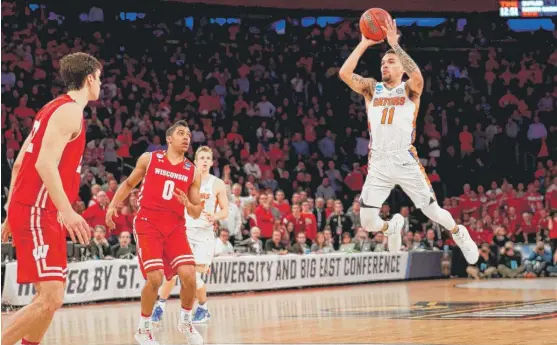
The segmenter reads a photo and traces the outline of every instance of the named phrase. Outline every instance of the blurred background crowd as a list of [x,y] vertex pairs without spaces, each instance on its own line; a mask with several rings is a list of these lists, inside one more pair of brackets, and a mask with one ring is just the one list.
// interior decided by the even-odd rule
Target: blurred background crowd
[[[97,56],[104,65],[101,99],[85,108],[87,144],[83,161],[80,201],[73,205],[90,224],[94,239],[89,248],[81,248],[78,259],[132,258],[135,254],[132,225],[137,206],[137,190],[120,207],[116,230],[108,231],[104,222],[107,204],[142,152],[165,149],[165,130],[177,119],[186,119],[192,132],[192,144],[188,156],[192,159],[196,148],[204,144],[212,148],[215,160],[211,173],[223,179],[229,188],[230,217],[218,225],[217,255],[353,252],[388,250],[383,234],[370,234],[359,225],[359,194],[366,176],[369,138],[363,98],[349,90],[338,78],[338,70],[360,38],[357,17],[297,17],[292,13],[277,12],[267,16],[235,16],[230,8],[228,16],[182,16],[158,12],[119,13],[103,7],[41,6],[19,2],[2,1],[2,202],[4,206],[14,161],[40,107],[65,91],[57,72],[61,56],[78,50]],[[467,274],[475,278],[556,275],[557,269],[557,30],[514,30],[501,18],[472,15],[465,18],[452,17],[426,24],[399,21],[402,45],[420,66],[425,79],[415,145],[440,203],[469,230],[482,252],[479,263],[454,274]],[[429,222],[398,187],[384,203],[380,214],[386,220],[399,211],[405,219],[403,250],[450,250],[454,244],[439,225]],[[381,45],[366,52],[357,69],[358,74],[379,78],[379,60],[387,45]],[[516,244],[531,244],[526,251],[516,250]]]

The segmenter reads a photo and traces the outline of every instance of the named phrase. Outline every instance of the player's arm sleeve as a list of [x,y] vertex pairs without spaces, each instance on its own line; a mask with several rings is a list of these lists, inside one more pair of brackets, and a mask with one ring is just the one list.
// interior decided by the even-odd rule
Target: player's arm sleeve
[[227,218],[229,214],[229,203],[228,198],[226,194],[226,187],[223,181],[218,179],[217,200],[220,210],[219,212],[215,213],[214,219],[218,221],[222,220]]
[[58,168],[58,164],[62,156],[64,149],[74,134],[79,132],[81,128],[83,119],[82,114],[83,109],[75,103],[68,103],[59,107],[50,118],[47,124],[36,163],[35,167],[48,192],[49,195],[57,209],[61,212],[65,212],[72,209],[71,204],[64,190],[62,180]]
[[134,169],[127,179],[122,183],[121,183],[114,196],[111,202],[109,207],[115,207],[128,197],[130,193],[144,178],[151,160],[151,153],[146,152],[139,158]]
[[396,44],[391,47],[399,58],[403,67],[404,72],[408,75],[409,79],[406,84],[408,88],[411,93],[418,96],[422,94],[423,89],[424,85],[424,80],[421,72],[419,68],[415,62],[400,46],[401,45]]

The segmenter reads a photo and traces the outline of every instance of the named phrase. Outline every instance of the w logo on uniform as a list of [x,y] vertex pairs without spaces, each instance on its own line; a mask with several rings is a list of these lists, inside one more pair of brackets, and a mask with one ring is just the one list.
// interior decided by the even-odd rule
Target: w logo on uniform
[[49,245],[41,245],[43,246],[39,246],[33,249],[33,255],[35,260],[38,261],[41,259],[45,259],[47,256],[48,251],[49,249]]

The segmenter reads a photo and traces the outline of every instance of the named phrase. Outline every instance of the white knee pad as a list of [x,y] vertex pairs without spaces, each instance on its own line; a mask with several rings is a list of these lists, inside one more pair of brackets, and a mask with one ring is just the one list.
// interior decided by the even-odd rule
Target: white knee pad
[[440,207],[437,202],[434,202],[429,205],[421,209],[421,210],[428,218],[437,223],[438,223],[446,229],[450,231],[456,227],[456,223],[451,214],[446,210]]
[[200,272],[196,272],[196,289],[198,289],[202,288],[205,284],[201,277],[201,273]]
[[380,209],[373,207],[362,207],[360,210],[360,214],[361,224],[364,229],[369,232],[376,232],[381,231],[383,227],[385,222],[379,217]]

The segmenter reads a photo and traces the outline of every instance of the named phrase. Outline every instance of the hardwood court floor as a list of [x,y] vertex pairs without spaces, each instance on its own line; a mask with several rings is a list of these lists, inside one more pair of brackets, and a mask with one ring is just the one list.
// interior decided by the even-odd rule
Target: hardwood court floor
[[[452,280],[386,283],[367,285],[218,296],[210,297],[209,303],[212,319],[208,324],[197,327],[207,344],[288,344],[309,343],[332,344],[355,343],[361,344],[452,345],[509,345],[518,344],[557,345],[557,279],[535,280],[511,280],[475,283],[469,280]],[[138,302],[127,302],[67,307],[59,311],[42,345],[134,345],[133,334],[137,326],[139,309]],[[160,344],[185,344],[185,340],[175,328],[180,304],[174,299],[168,303],[165,317],[156,334]],[[3,325],[10,315],[2,315]]]

